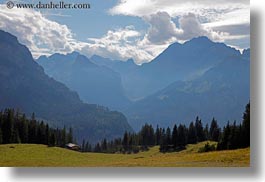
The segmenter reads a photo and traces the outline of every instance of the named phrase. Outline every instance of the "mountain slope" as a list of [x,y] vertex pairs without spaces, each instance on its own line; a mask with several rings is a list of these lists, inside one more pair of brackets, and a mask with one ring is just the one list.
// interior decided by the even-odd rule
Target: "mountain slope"
[[105,137],[110,138],[116,137],[122,135],[125,130],[131,130],[131,129],[124,115],[118,112],[110,111],[106,108],[95,105],[84,104],[76,93],[71,91],[64,85],[47,76],[41,66],[40,66],[34,61],[30,52],[27,47],[19,43],[16,37],[6,32],[0,30],[0,80],[1,84],[0,89],[0,109],[7,108],[5,107],[17,108],[29,115],[34,111],[38,118],[48,120],[51,125],[61,127],[64,125],[73,127],[77,138],[78,139],[86,138],[92,142]]
[[44,69],[47,74],[56,80],[62,82],[71,89],[77,92],[82,100],[85,102],[90,103],[103,105],[111,108],[112,109],[120,109],[129,105],[130,103],[129,99],[124,95],[120,76],[119,74],[104,66],[97,65],[92,62],[86,57],[76,52],[67,55],[55,54],[49,57],[41,56],[37,61]]
[[141,67],[135,64],[133,59],[129,59],[125,61],[117,60],[113,60],[96,55],[93,55],[90,59],[96,64],[98,65],[105,66],[113,70],[118,73],[123,77],[127,74],[134,71],[139,68]]
[[[142,67],[135,64],[133,59],[129,59],[126,61],[117,60],[113,60],[96,55],[93,55],[90,59],[96,64],[98,65],[105,66],[120,74],[121,76],[122,83],[124,90],[125,95],[132,100],[136,99],[130,95],[135,95],[131,93],[130,87],[131,81],[133,78],[136,71]],[[138,90],[134,88],[134,92],[136,90]],[[141,89],[140,87],[139,89]]]
[[198,37],[186,42],[183,44],[175,43],[171,45],[158,56],[153,60],[149,63],[145,63],[138,69],[131,73],[127,74],[124,83],[124,88],[128,91],[128,95],[132,98],[136,99],[143,98],[160,90],[164,88],[175,81],[181,81],[193,79],[201,75],[206,71],[213,67],[219,63],[227,57],[232,56],[240,56],[240,52],[222,43],[213,42],[206,37]]
[[232,56],[228,57],[214,67],[205,72],[204,74],[196,79],[189,81],[177,81],[171,84],[167,87],[156,93],[135,103],[124,112],[129,120],[132,126],[136,128],[146,122],[150,122],[155,125],[158,124],[164,126],[171,126],[174,122],[183,123],[188,123],[195,119],[196,116],[200,116],[204,122],[210,122],[214,116],[223,126],[229,119],[232,123],[234,120],[241,121],[243,110],[244,112],[244,106],[249,102],[250,96],[250,62],[249,57],[240,55],[238,56]]

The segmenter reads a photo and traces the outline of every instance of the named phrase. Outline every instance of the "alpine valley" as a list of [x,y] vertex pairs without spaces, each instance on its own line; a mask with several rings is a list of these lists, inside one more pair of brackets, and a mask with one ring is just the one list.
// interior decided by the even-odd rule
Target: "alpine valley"
[[[115,138],[123,134],[125,130],[133,131],[128,123],[126,118],[122,113],[115,111],[110,111],[108,108],[94,104],[87,104],[81,101],[77,93],[70,90],[63,84],[46,75],[42,67],[36,63],[27,47],[19,43],[16,37],[4,31],[0,31],[0,80],[1,84],[0,91],[0,109],[13,108],[18,109],[29,116],[34,113],[37,118],[42,119],[46,121],[53,126],[62,128],[64,126],[73,128],[75,135],[79,141],[84,138],[89,138],[91,142],[98,141],[104,137]],[[82,61],[82,56],[79,60]]]
[[245,50],[241,53],[237,50],[222,43],[214,42],[205,37],[194,38],[182,44],[178,43],[172,44],[159,55],[148,63],[140,65],[135,64],[133,58],[126,61],[108,59],[95,54],[89,58],[77,52],[62,54],[56,53],[50,56],[41,56],[35,61],[27,48],[19,43],[16,37],[4,31],[0,31],[0,79],[1,83],[0,92],[0,105],[1,109],[8,107],[17,108],[29,115],[34,112],[37,117],[46,121],[55,126],[72,126],[79,140],[87,137],[92,143],[104,138],[114,138],[121,135],[126,131],[138,130],[143,125],[147,123],[164,127],[171,126],[176,123],[189,123],[199,116],[204,123],[210,123],[213,117],[223,126],[229,121],[241,121],[244,109],[250,98],[250,49]]
[[225,125],[228,121],[241,121],[245,103],[249,102],[250,88],[250,81],[249,77],[250,71],[250,49],[245,50],[241,53],[237,50],[222,43],[213,42],[206,37],[198,37],[190,40],[183,44],[175,43],[171,45],[153,60],[151,62],[140,65],[136,65],[132,59],[125,61],[117,60],[113,60],[95,55],[89,59],[82,56],[86,64],[80,67],[74,66],[78,63],[80,54],[74,52],[66,55],[55,54],[49,57],[43,56],[36,60],[41,65],[42,65],[46,73],[55,79],[67,85],[69,88],[78,92],[84,102],[100,104],[106,105],[112,109],[117,109],[125,114],[131,126],[136,130],[146,123],[167,127],[171,126],[175,123],[188,123],[194,120],[198,115],[205,123],[209,123],[213,117],[218,120],[221,125]]

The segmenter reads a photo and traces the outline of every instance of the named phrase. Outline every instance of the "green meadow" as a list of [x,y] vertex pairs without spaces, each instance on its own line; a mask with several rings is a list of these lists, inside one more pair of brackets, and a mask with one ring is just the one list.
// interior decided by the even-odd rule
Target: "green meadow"
[[149,167],[250,167],[250,148],[233,150],[217,151],[202,153],[198,152],[199,148],[203,147],[206,142],[202,142],[194,145],[187,145],[187,149],[180,152],[160,153],[158,146],[152,147],[149,151],[141,152],[134,154],[113,154],[91,153],[82,153],[61,148],[55,147],[49,147],[45,145],[27,144],[14,144],[0,145],[0,166],[12,166],[49,167],[108,167]]

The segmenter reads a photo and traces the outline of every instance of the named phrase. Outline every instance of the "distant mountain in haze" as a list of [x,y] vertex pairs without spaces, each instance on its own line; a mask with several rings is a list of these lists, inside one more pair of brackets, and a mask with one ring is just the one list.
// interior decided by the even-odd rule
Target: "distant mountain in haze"
[[104,58],[100,56],[96,55],[93,55],[90,59],[96,64],[98,65],[105,66],[113,70],[121,75],[122,77],[127,74],[131,72],[136,70],[137,69],[141,67],[136,64],[133,59],[129,59],[125,61],[117,60],[112,60],[108,58]]
[[[129,99],[131,100],[135,100],[135,98],[131,96],[135,94],[132,94],[130,88],[131,90],[130,83],[131,85],[131,80],[135,81],[133,77],[134,77],[134,73],[139,69],[142,67],[136,64],[135,63],[133,59],[129,59],[125,61],[117,60],[113,60],[108,58],[104,58],[100,56],[96,55],[94,55],[90,58],[95,64],[105,66],[120,74],[123,86],[124,92]],[[134,88],[134,92],[139,89],[140,91],[143,88],[138,88],[138,89]],[[137,84],[140,83],[139,81],[138,83],[134,84],[138,86]]]
[[125,96],[122,84],[120,75],[111,69],[104,65],[98,65],[89,60],[87,57],[76,52],[65,55],[59,54],[54,54],[48,57],[42,56],[36,60],[44,69],[47,74],[56,80],[61,82],[71,89],[77,92],[82,100],[85,102],[90,103],[103,105],[111,108],[112,109],[120,109],[128,106],[130,103],[129,99]]
[[[131,128],[128,123],[125,116],[122,113],[114,111],[110,111],[106,108],[101,106],[89,104],[84,104],[76,93],[71,91],[64,85],[56,81],[45,74],[43,68],[34,61],[30,52],[26,46],[20,44],[15,36],[0,30],[0,84],[0,109],[8,108],[17,108],[29,115],[34,112],[37,118],[46,120],[52,125],[62,127],[65,125],[66,127],[73,126],[75,136],[80,140],[84,138],[92,142],[105,138],[112,138],[123,135],[124,130],[131,131]],[[98,67],[95,65],[87,61],[86,58],[78,54],[74,53],[69,56],[69,62],[72,61],[72,57],[78,56],[74,63],[76,67],[84,67],[84,69],[89,66]],[[54,55],[59,57],[62,55]]]
[[250,59],[250,49],[248,48],[249,49],[244,49],[242,55],[244,59]]
[[138,99],[143,98],[151,94],[153,94],[169,85],[170,84],[176,81],[180,81],[189,80],[193,79],[201,75],[208,70],[212,68],[221,62],[228,57],[233,56],[240,56],[240,52],[222,43],[217,43],[213,42],[206,37],[198,37],[186,42],[183,44],[175,43],[171,45],[158,56],[153,60],[149,63],[146,63],[134,71],[129,73],[123,78],[124,82],[124,87],[126,91],[128,91],[127,95],[133,99]]
[[188,123],[194,120],[197,115],[202,118],[203,122],[209,123],[214,116],[222,126],[229,120],[232,122],[234,121],[241,122],[245,105],[249,102],[250,96],[250,58],[247,49],[243,55],[229,55],[224,59],[208,70],[202,75],[195,79],[190,81],[177,81],[173,83],[152,95],[145,98],[135,103],[124,112],[132,125],[135,129],[147,122],[154,125],[167,126],[171,126],[175,123]]
[[121,110],[127,117],[130,123],[135,129],[139,129],[143,124],[148,123],[157,124],[165,127],[170,126],[174,123],[188,123],[196,118],[196,116],[200,116],[204,122],[210,122],[213,117],[217,118],[219,123],[223,125],[229,120],[233,123],[233,120],[241,121],[242,114],[245,106],[249,101],[250,97],[249,87],[250,87],[249,73],[250,67],[250,49],[244,50],[242,54],[237,50],[222,43],[217,43],[210,40],[206,37],[198,37],[186,42],[183,44],[175,43],[171,45],[152,61],[141,66],[136,65],[132,60],[125,61],[113,60],[97,56],[93,56],[89,59],[96,64],[105,66],[120,74],[125,92],[134,102]]

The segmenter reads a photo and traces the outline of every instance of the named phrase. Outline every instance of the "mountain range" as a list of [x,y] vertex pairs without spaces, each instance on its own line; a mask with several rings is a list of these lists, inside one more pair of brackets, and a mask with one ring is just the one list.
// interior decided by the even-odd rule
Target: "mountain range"
[[78,92],[80,97],[84,102],[89,103],[97,104],[106,106],[114,110],[121,109],[128,106],[130,104],[130,100],[126,97],[124,93],[120,75],[108,67],[104,65],[98,65],[89,60],[87,57],[76,52],[64,55],[56,53],[48,57],[44,56],[39,57],[36,61],[44,68],[46,74],[58,81],[63,83],[69,88],[74,91]]
[[[210,123],[210,122],[214,116],[223,126],[229,119],[232,123],[235,119],[239,123],[242,119],[242,115],[245,105],[249,102],[250,88],[250,63],[248,55],[243,54],[242,56],[236,55],[228,57],[214,67],[209,69],[203,74],[195,79],[187,81],[176,81],[163,89],[145,98],[134,103],[128,108],[123,111],[130,121],[131,125],[136,129],[142,124],[146,122],[150,123],[154,125],[171,126],[175,123],[188,123],[194,120],[198,115],[206,123]],[[247,59],[244,58],[246,55]]]
[[[202,119],[204,123],[209,123],[214,116],[222,126],[228,121],[241,121],[245,105],[249,102],[250,96],[250,48],[241,52],[222,43],[213,42],[206,37],[200,37],[194,38],[182,44],[178,43],[172,44],[153,60],[138,66],[132,59],[124,61],[105,58],[95,55],[89,58],[77,52],[73,52],[65,55],[56,53],[50,56],[41,56],[35,62],[28,49],[19,43],[15,37],[1,30],[0,39],[0,54],[1,58],[0,67],[0,80],[3,84],[0,88],[1,97],[0,107],[16,107],[29,114],[35,112],[37,116],[56,125],[73,125],[78,132],[79,138],[88,137],[95,141],[104,137],[109,138],[121,135],[125,130],[132,131],[131,126],[137,131],[145,122],[165,127],[178,123],[186,124],[192,121],[198,116]],[[111,109],[116,111],[110,111],[107,107]]]
[[184,80],[190,80],[195,78],[199,76],[222,61],[227,57],[232,56],[239,56],[240,52],[222,43],[217,43],[213,42],[206,37],[198,37],[184,43],[185,44],[176,43],[172,44],[152,61],[144,64],[133,72],[131,72],[125,76],[124,81],[124,86],[127,91],[130,98],[137,100],[145,97],[155,93],[159,90],[164,88],[175,81]]
[[[1,84],[0,89],[0,109],[9,108],[16,108],[30,116],[34,112],[37,118],[45,120],[53,126],[58,127],[68,127],[72,126],[77,140],[85,139],[94,142],[104,138],[114,138],[120,136],[126,131],[133,131],[128,123],[126,118],[122,113],[115,111],[111,111],[104,106],[93,104],[87,104],[81,101],[77,93],[69,89],[63,84],[46,75],[42,67],[36,63],[27,47],[19,43],[16,37],[6,32],[0,30],[0,80]],[[86,58],[75,53],[74,52],[73,57],[78,55],[78,59],[75,65],[81,69],[84,66],[98,66],[86,61]]]
[[222,126],[229,120],[232,122],[233,120],[241,121],[245,105],[249,102],[250,96],[250,49],[244,50],[242,54],[237,50],[222,43],[214,42],[205,37],[196,37],[182,44],[178,43],[172,44],[153,60],[140,66],[131,66],[128,72],[121,72],[113,64],[119,62],[123,65],[132,65],[130,61],[129,63],[118,61],[113,61],[97,56],[92,57],[95,63],[106,65],[112,63],[109,67],[116,70],[121,75],[125,93],[133,102],[130,106],[121,110],[127,117],[132,127],[137,129],[145,123],[149,123],[166,127],[170,126],[174,123],[189,123],[198,116],[202,118],[204,122],[209,123],[214,116]]

